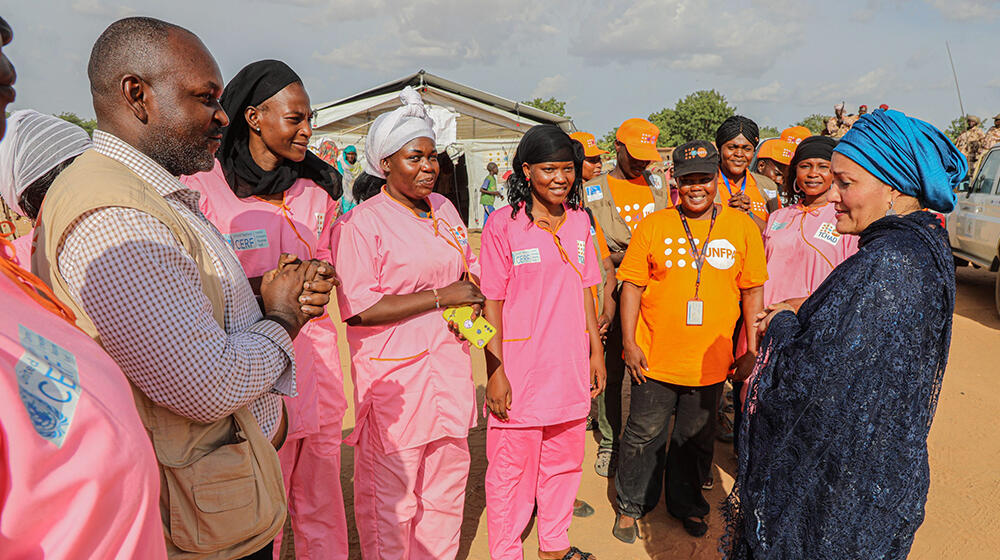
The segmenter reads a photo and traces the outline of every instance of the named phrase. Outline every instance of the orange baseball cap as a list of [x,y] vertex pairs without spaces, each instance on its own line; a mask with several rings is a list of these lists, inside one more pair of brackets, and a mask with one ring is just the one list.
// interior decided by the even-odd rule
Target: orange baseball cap
[[617,130],[616,139],[625,145],[629,155],[638,160],[653,161],[663,161],[656,147],[659,130],[657,126],[644,119],[638,118],[632,118],[623,122]]
[[586,157],[591,157],[609,153],[598,146],[594,135],[586,132],[575,132],[569,135],[572,139],[576,140],[582,144],[584,148]]
[[803,140],[813,135],[809,129],[803,126],[795,126],[783,130],[780,137],[781,139],[797,145]]
[[793,142],[780,139],[771,139],[762,143],[757,154],[758,159],[771,159],[784,165],[789,164],[795,152],[797,145]]

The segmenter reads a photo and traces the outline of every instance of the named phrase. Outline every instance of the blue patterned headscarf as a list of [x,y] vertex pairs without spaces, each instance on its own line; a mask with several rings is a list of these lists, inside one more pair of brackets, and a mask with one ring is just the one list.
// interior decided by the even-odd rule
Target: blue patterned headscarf
[[900,192],[918,198],[924,207],[944,213],[953,211],[956,199],[953,188],[966,177],[968,170],[966,159],[940,130],[925,122],[908,116],[900,111],[879,109],[860,118],[840,141],[835,151],[849,158],[879,179]]

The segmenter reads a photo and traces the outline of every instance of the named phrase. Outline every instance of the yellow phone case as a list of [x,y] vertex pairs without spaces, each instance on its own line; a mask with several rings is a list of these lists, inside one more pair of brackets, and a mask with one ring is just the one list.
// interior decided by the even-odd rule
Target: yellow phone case
[[464,337],[474,346],[481,349],[495,336],[496,332],[495,327],[488,322],[484,317],[480,316],[474,321],[471,320],[473,309],[469,306],[446,309],[443,314],[445,319],[456,323]]

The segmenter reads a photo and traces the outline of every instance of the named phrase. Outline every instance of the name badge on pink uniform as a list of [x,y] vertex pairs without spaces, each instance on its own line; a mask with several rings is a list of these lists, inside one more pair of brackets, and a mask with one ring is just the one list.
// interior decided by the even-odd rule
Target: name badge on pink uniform
[[75,356],[54,342],[19,324],[19,339],[24,351],[15,367],[19,388],[19,396],[37,433],[60,448],[70,428],[81,393],[79,374]]

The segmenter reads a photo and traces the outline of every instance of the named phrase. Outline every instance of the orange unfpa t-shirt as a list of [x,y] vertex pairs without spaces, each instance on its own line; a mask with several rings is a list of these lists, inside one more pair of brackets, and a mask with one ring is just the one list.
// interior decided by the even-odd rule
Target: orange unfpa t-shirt
[[643,218],[653,212],[655,207],[654,199],[651,190],[644,177],[640,176],[630,180],[618,179],[609,175],[607,178],[610,191],[618,212],[629,228],[634,231]]
[[744,187],[743,180],[736,182],[730,181],[727,187],[726,182],[727,179],[720,170],[717,175],[717,187],[719,195],[719,199],[724,205],[728,205],[728,201],[733,194],[739,194],[742,190],[749,196],[751,203],[751,213],[762,221],[766,222],[769,216],[769,212],[767,206],[767,200],[763,197],[761,189],[758,186],[756,180],[750,172],[745,172],[745,178],[746,182]]
[[[732,349],[732,334],[740,314],[740,290],[762,286],[767,279],[766,259],[760,231],[748,215],[738,210],[721,207],[705,250],[699,295],[703,303],[703,325],[687,326],[687,303],[694,298],[697,269],[690,251],[690,246],[677,209],[663,209],[645,218],[635,232],[617,273],[618,279],[646,288],[641,299],[635,340],[645,354],[649,368],[646,376],[660,381],[685,386],[708,386],[724,380],[734,360]],[[703,247],[710,224],[710,219],[687,220],[697,247]]]

